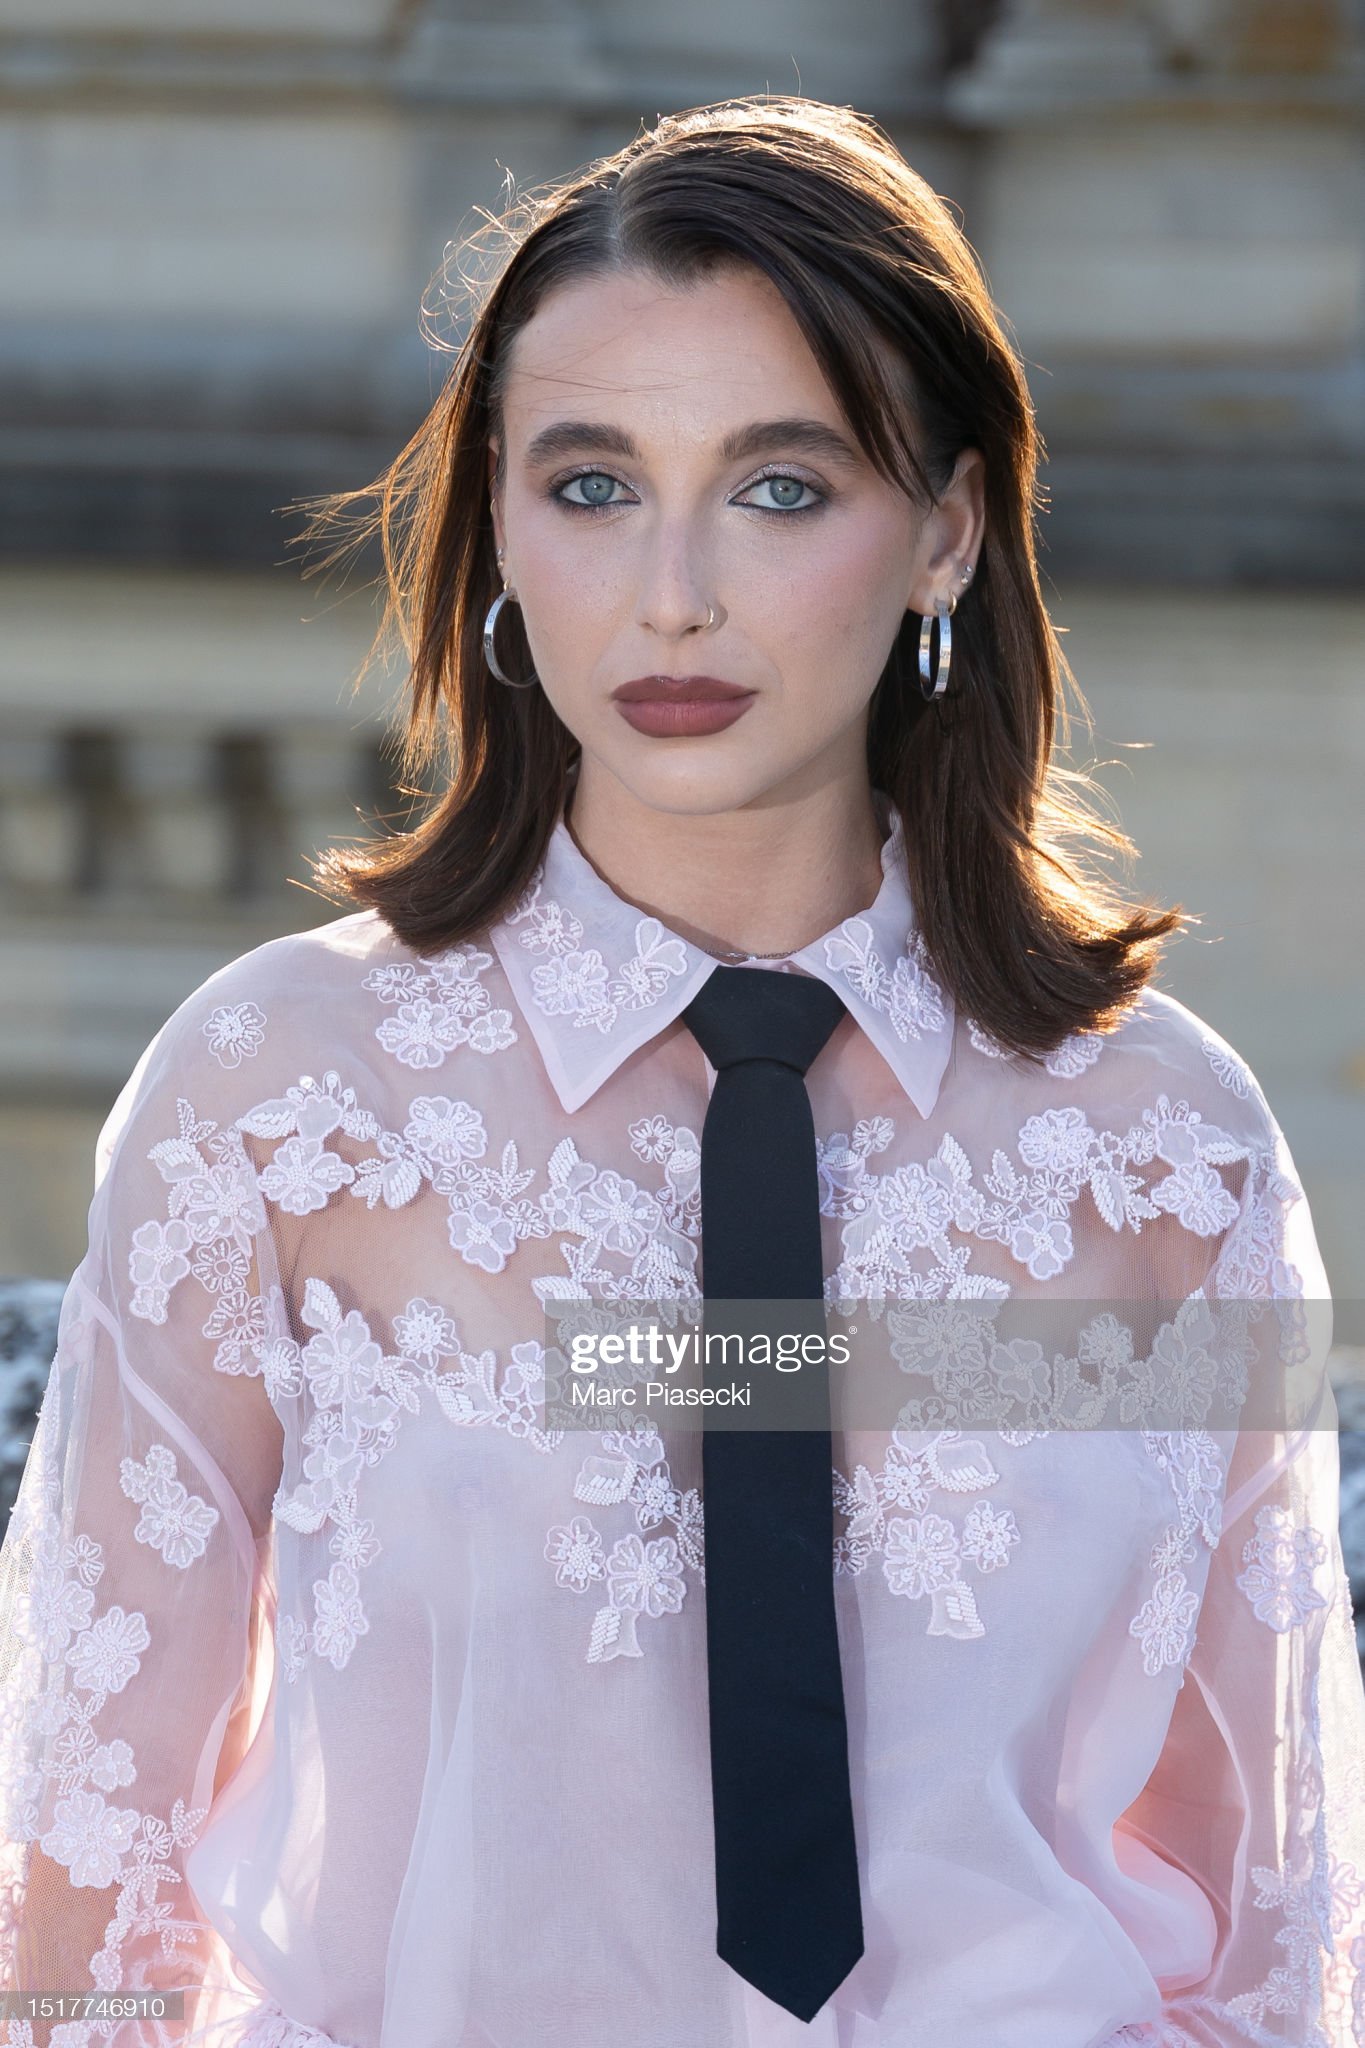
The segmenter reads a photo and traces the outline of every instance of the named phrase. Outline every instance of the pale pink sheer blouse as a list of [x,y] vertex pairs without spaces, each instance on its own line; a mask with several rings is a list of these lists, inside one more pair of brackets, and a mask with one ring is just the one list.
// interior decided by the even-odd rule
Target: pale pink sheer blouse
[[[192,2048],[1216,2048],[1365,2042],[1365,1709],[1339,1538],[1335,1411],[1297,1432],[1114,1429],[993,1429],[981,1306],[1029,1296],[1187,1304],[1157,1335],[1199,1382],[1203,1295],[1325,1299],[1327,1282],[1285,1139],[1244,1060],[1180,1002],[1148,990],[1113,1035],[1077,1034],[1039,1066],[1005,1054],[936,984],[916,932],[898,825],[884,808],[883,882],[874,903],[776,968],[824,978],[849,1009],[808,1077],[820,1157],[827,1276],[838,1297],[897,1302],[922,1373],[978,1372],[982,1425],[834,1434],[831,1527],[867,1952],[813,2023],[793,2020],[716,1957],[707,1731],[700,1433],[634,1422],[548,1433],[537,1424],[547,1300],[699,1295],[699,1141],[713,1075],[679,1013],[718,963],[610,888],[559,822],[532,887],[479,942],[418,958],[369,912],[263,945],[208,979],[147,1048],[103,1130],[86,1256],[68,1288],[50,1383],[0,1567],[0,1947],[6,1983],[44,1992],[184,1990]],[[1121,1391],[1146,1354],[1114,1320],[1081,1333],[1079,1354]],[[141,2018],[57,2026],[55,2048],[182,2038]],[[5,2048],[44,2037],[12,2018]]]

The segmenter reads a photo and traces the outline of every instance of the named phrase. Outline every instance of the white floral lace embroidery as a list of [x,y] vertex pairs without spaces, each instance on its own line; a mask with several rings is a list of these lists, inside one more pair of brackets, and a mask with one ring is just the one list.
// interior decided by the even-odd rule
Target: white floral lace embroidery
[[205,1021],[202,1028],[214,1057],[226,1068],[236,1068],[244,1058],[255,1057],[264,1041],[266,1018],[255,1002],[247,1001],[240,1004],[221,1006],[213,1011]]
[[[547,1532],[545,1556],[555,1567],[556,1583],[581,1593],[600,1583],[608,1598],[593,1614],[586,1655],[591,1663],[644,1654],[637,1635],[637,1620],[681,1611],[689,1568],[704,1583],[701,1502],[696,1488],[681,1491],[674,1485],[659,1434],[640,1416],[626,1429],[603,1432],[599,1449],[584,1458],[572,1488],[576,1499],[599,1507],[629,1505],[638,1527],[619,1536],[608,1553],[601,1534],[589,1517],[579,1515]],[[647,1536],[662,1523],[669,1526],[668,1534]]]
[[498,1052],[518,1041],[510,1010],[494,1007],[480,977],[494,963],[491,953],[467,944],[416,962],[396,962],[372,969],[362,983],[395,1011],[376,1028],[376,1039],[401,1063],[417,1070],[439,1067],[453,1050],[464,1045],[484,1055]]
[[[998,1482],[1000,1473],[983,1444],[951,1429],[923,1437],[897,1430],[887,1448],[881,1473],[874,1475],[860,1463],[850,1480],[835,1468],[835,1507],[849,1525],[835,1540],[835,1573],[857,1575],[880,1552],[885,1583],[894,1595],[929,1600],[926,1633],[971,1639],[984,1633],[966,1567],[987,1573],[1006,1565],[1021,1536],[1012,1511],[982,1500],[973,1504],[961,1525],[930,1507],[935,1491],[951,1496],[981,1490]],[[1021,1443],[1038,1433],[1004,1431],[1004,1441]],[[888,1514],[890,1507],[915,1509],[912,1515]]]
[[599,949],[580,945],[585,932],[581,920],[562,904],[541,898],[545,880],[543,862],[505,921],[508,926],[524,925],[519,943],[540,960],[531,977],[532,998],[546,1016],[568,1016],[578,1029],[591,1026],[604,1033],[612,1029],[622,1012],[643,1010],[655,1004],[674,980],[687,972],[687,948],[654,917],[640,917],[634,924],[634,953],[610,970]]
[[176,1475],[176,1459],[169,1446],[154,1443],[141,1463],[125,1456],[120,1465],[120,1482],[123,1492],[143,1508],[133,1532],[135,1539],[152,1547],[170,1564],[183,1570],[206,1552],[208,1538],[219,1519],[218,1510],[197,1496],[191,1495]]
[[430,1391],[448,1422],[464,1426],[496,1426],[548,1452],[562,1439],[562,1432],[544,1432],[535,1422],[538,1398],[543,1397],[544,1349],[535,1339],[512,1346],[511,1361],[500,1373],[493,1352],[469,1353],[460,1346],[454,1318],[425,1298],[413,1297],[395,1323],[397,1340],[416,1339],[415,1351],[386,1353],[359,1310],[344,1311],[329,1284],[314,1276],[306,1281],[301,1320],[316,1333],[300,1348],[284,1335],[276,1336],[276,1388],[285,1399],[309,1395],[311,1412],[303,1432],[303,1479],[291,1489],[281,1485],[273,1506],[280,1523],[307,1534],[331,1524],[333,1563],[325,1579],[314,1579],[312,1624],[296,1616],[281,1616],[277,1631],[286,1681],[298,1679],[310,1650],[342,1670],[369,1626],[362,1602],[359,1572],[379,1553],[373,1525],[360,1512],[362,1477],[394,1447],[402,1412],[416,1412],[421,1389]]
[[1201,1035],[1201,1048],[1220,1084],[1244,1101],[1250,1096],[1254,1083],[1250,1070],[1244,1060],[1229,1046],[1207,1035]]
[[[1143,1222],[1165,1211],[1198,1236],[1213,1236],[1237,1219],[1240,1209],[1215,1167],[1250,1158],[1248,1151],[1190,1107],[1163,1094],[1127,1132],[1095,1132],[1080,1108],[1058,1106],[1027,1118],[1019,1132],[1018,1151],[1024,1172],[999,1148],[978,1189],[963,1147],[947,1134],[926,1167],[914,1162],[881,1176],[867,1170],[867,1160],[886,1140],[860,1126],[861,1138],[839,1133],[822,1152],[822,1167],[829,1184],[826,1212],[846,1217],[843,1261],[828,1283],[826,1296],[876,1300],[887,1295],[943,1297],[967,1291],[970,1246],[951,1244],[947,1230],[1002,1244],[1036,1281],[1054,1279],[1071,1263],[1074,1247],[1069,1213],[1086,1191],[1111,1230],[1140,1232]],[[1159,1160],[1171,1170],[1149,1184],[1134,1170]],[[1002,1292],[1002,1283],[983,1278],[975,1284],[983,1295]],[[933,1255],[928,1267],[910,1258],[918,1250]]]
[[838,930],[823,941],[826,966],[845,979],[856,994],[875,1009],[886,1013],[899,1039],[918,1039],[926,1032],[941,1032],[946,1022],[942,989],[931,974],[928,953],[922,935],[915,931],[908,933],[904,949],[889,968],[876,943],[874,931],[866,919],[856,917],[845,920]]
[[[1042,1063],[1045,1071],[1055,1078],[1069,1079],[1077,1077],[1094,1065],[1104,1051],[1106,1035],[1089,1031],[1079,1031],[1070,1035],[1045,1056]],[[974,1048],[988,1058],[1009,1059],[1016,1056],[974,1019],[967,1018],[968,1035]]]
[[274,2000],[264,2000],[257,2006],[235,2048],[345,2048],[332,2035],[291,2019]]
[[1313,1571],[1327,1559],[1326,1539],[1310,1526],[1295,1527],[1289,1508],[1276,1502],[1259,1508],[1255,1517],[1255,1535],[1245,1543],[1241,1555],[1246,1568],[1235,1581],[1251,1602],[1257,1618],[1280,1634],[1302,1625],[1313,1610],[1326,1606],[1326,1597],[1313,1586]]
[[[132,1981],[122,1961],[125,1948],[153,1936],[164,1958],[190,1957],[205,1931],[197,1920],[174,1912],[174,1897],[159,1899],[161,1889],[181,1882],[174,1864],[197,1838],[208,1809],[189,1810],[178,1797],[166,1818],[116,1796],[138,1777],[133,1750],[120,1736],[102,1741],[96,1729],[106,1702],[133,1680],[152,1641],[145,1616],[115,1603],[95,1614],[95,1590],[105,1570],[103,1547],[86,1536],[63,1538],[60,1479],[48,1456],[51,1446],[40,1429],[26,1491],[17,1505],[15,1538],[28,1546],[32,1559],[26,1636],[7,1651],[21,1663],[7,1673],[11,1699],[20,1698],[19,1720],[0,1728],[0,1835],[16,1845],[34,1842],[80,1886],[117,1887],[101,1947],[88,1964],[94,1989],[113,1991]],[[41,1815],[51,1786],[51,1823],[44,1829]]]

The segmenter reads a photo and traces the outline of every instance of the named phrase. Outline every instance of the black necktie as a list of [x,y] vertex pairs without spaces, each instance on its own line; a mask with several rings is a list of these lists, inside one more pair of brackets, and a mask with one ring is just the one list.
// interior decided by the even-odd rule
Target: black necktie
[[[832,1464],[827,1366],[803,1362],[791,1385],[792,1407],[805,1426],[780,1430],[706,1427],[703,1439],[703,1504],[711,1771],[715,1833],[718,1954],[749,1982],[804,2022],[813,2018],[864,1952],[833,1582]],[[718,1074],[702,1127],[701,1168],[703,1300],[823,1302],[823,1272],[814,1127],[804,1076],[845,1012],[838,994],[817,978],[767,969],[720,966],[681,1014]],[[733,1358],[713,1375],[729,1376]]]

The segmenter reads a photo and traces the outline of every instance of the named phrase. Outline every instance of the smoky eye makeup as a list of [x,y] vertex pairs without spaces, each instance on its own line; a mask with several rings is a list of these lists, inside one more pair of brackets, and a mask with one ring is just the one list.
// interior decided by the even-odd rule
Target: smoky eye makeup
[[[829,485],[790,466],[774,463],[751,476],[726,501],[740,510],[756,512],[769,518],[788,519],[821,510],[835,494]],[[633,489],[623,478],[602,467],[589,464],[549,480],[544,493],[556,504],[573,514],[613,511],[638,499],[621,499],[614,495],[618,488],[629,492]],[[749,494],[768,486],[778,502],[765,504],[751,502]]]

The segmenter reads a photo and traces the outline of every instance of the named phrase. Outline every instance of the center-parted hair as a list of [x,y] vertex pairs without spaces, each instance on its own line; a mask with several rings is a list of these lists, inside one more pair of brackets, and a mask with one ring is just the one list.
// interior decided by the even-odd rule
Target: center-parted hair
[[[515,900],[532,875],[565,798],[579,746],[540,688],[510,690],[489,676],[482,650],[482,620],[499,588],[486,475],[512,343],[551,291],[606,270],[632,268],[679,287],[732,263],[755,267],[780,291],[869,461],[927,510],[947,486],[962,450],[980,449],[985,465],[985,537],[976,577],[954,613],[951,690],[928,704],[918,688],[919,615],[907,615],[869,705],[868,779],[892,798],[904,820],[908,878],[932,968],[959,1008],[1007,1049],[1038,1058],[1076,1029],[1111,1030],[1152,974],[1183,912],[1128,901],[1097,862],[1136,856],[1132,841],[1090,801],[1097,785],[1062,759],[1071,744],[1066,688],[1089,717],[1043,602],[1037,563],[1040,439],[1021,361],[955,215],[869,118],[817,102],[761,95],[665,117],[615,153],[516,201],[463,246],[485,258],[442,391],[405,448],[370,487],[313,500],[303,541],[335,540],[318,565],[325,569],[375,537],[381,543],[385,602],[374,654],[398,636],[410,666],[402,771],[434,785],[411,827],[320,855],[313,874],[324,894],[380,912],[403,941],[425,954],[474,937]],[[500,626],[507,665],[527,675],[532,662],[516,607]]]

